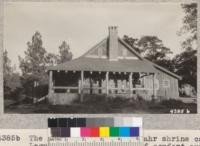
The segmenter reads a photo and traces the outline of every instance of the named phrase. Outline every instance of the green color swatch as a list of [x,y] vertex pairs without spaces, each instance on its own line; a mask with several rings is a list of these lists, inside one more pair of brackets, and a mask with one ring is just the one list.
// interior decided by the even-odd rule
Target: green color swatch
[[110,137],[118,137],[119,135],[119,128],[117,127],[110,127]]

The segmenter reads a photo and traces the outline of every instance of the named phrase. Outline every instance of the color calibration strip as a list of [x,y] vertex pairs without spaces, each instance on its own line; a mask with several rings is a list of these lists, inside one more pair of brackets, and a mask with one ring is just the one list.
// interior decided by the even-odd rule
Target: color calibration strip
[[140,131],[142,127],[142,118],[136,117],[132,118],[128,117],[129,118],[123,117],[119,117],[121,118],[49,118],[48,121],[48,126],[50,129],[51,137],[137,137],[141,136]]
[[90,128],[82,127],[66,128],[62,127],[58,127],[56,128],[51,128],[51,136],[54,137],[139,137],[139,127],[98,127]]

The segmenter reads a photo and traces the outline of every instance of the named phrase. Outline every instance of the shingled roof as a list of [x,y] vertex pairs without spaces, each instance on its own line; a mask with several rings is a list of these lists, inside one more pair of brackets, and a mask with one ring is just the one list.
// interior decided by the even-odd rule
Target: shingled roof
[[[181,79],[181,77],[156,64],[144,58],[133,48],[117,36],[117,32],[116,27],[109,27],[109,36],[104,39],[99,43],[93,47],[83,55],[80,57],[64,63],[54,66],[52,66],[48,67],[48,70],[79,71],[83,71],[114,72],[141,72],[152,73],[156,73],[160,71],[164,72],[178,79]],[[124,57],[119,57],[119,53],[121,50],[123,55],[123,50],[125,50],[125,52],[129,52],[129,56],[131,53],[131,57],[128,58],[128,56]],[[93,54],[97,53],[96,56]],[[102,54],[105,53],[106,50],[106,54]]]
[[76,59],[75,59],[56,66],[52,66],[47,69],[52,70],[56,70],[75,71],[99,71],[122,72],[149,72],[158,72],[153,66],[153,65],[147,62],[148,61],[136,60],[127,60],[123,59],[118,61],[109,61],[108,59],[92,58],[81,57]]

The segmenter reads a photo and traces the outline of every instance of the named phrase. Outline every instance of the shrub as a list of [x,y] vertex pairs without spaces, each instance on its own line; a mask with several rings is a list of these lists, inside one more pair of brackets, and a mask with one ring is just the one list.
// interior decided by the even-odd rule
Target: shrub
[[107,97],[104,95],[100,95],[94,94],[92,95],[88,94],[84,94],[83,97],[83,103],[93,104],[105,102]]
[[170,100],[165,100],[161,101],[161,104],[169,108],[177,108],[181,107],[185,105],[182,101],[174,99],[168,99]]
[[111,107],[116,108],[126,107],[126,106],[130,104],[130,100],[126,98],[118,96],[119,97],[111,98],[113,97],[108,97],[108,103],[109,103]]

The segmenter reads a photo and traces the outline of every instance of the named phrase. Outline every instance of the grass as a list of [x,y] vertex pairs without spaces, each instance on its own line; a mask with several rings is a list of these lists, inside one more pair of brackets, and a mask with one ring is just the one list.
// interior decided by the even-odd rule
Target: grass
[[172,99],[168,100],[164,100],[160,102],[148,101],[146,101],[140,98],[135,100],[131,99],[124,98],[118,97],[113,98],[111,97],[107,97],[104,95],[95,95],[91,96],[86,95],[83,102],[77,101],[79,100],[74,101],[71,105],[50,105],[47,101],[43,101],[42,103],[37,104],[33,104],[29,102],[22,102],[12,105],[5,107],[5,112],[8,113],[20,113],[24,114],[33,113],[83,113],[91,114],[104,113],[122,113],[127,114],[125,113],[147,114],[159,114],[170,113],[171,108],[172,109],[188,109],[193,113],[197,113],[197,105],[193,103],[184,103],[181,101]]

